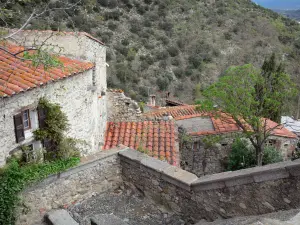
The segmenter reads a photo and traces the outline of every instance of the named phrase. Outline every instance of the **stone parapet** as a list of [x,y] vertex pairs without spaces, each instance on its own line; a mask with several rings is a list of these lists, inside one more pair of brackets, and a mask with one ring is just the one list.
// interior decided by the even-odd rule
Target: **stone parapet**
[[121,145],[121,147],[107,151],[100,152],[82,159],[80,165],[58,174],[50,176],[41,182],[30,187],[21,193],[21,197],[24,203],[22,207],[18,209],[20,215],[17,224],[41,224],[42,215],[51,210],[63,207],[67,207],[71,205],[93,196],[94,195],[99,194],[116,189],[122,184],[121,171],[119,160],[117,153],[122,150],[128,148]]
[[300,207],[300,198],[299,194],[300,188],[300,161],[284,162],[270,165],[231,172],[220,173],[199,178],[193,174],[176,167],[169,165],[165,162],[152,158],[134,150],[129,149],[119,153],[123,179],[126,182],[131,183],[146,195],[166,206],[170,208],[175,212],[194,222],[203,219],[210,221],[220,218],[227,218],[239,216],[256,215],[270,213],[275,211],[284,210]]

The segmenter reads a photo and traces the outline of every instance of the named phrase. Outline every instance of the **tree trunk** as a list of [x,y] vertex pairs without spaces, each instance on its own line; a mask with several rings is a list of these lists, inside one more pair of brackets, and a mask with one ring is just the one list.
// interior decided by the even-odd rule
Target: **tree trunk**
[[256,154],[257,166],[262,166],[263,158],[263,147],[261,146],[257,146],[256,149]]

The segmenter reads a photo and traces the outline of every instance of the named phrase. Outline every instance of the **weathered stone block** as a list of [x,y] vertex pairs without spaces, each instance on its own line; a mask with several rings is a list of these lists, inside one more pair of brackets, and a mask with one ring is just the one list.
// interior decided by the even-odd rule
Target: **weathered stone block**
[[295,160],[297,161],[294,161],[286,165],[285,167],[287,170],[288,172],[289,170],[290,175],[295,176],[300,176],[300,160]]
[[145,158],[141,160],[141,164],[148,168],[149,168],[155,171],[160,172],[160,173],[166,169],[167,168],[172,166],[166,162],[164,162],[160,160],[150,157],[146,157],[148,158]]
[[62,209],[58,210],[55,210],[50,212],[46,214],[46,220],[49,225],[79,225],[70,215],[66,210]]
[[283,167],[284,168],[276,168],[267,170],[263,170],[259,172],[254,173],[253,176],[254,181],[258,183],[258,182],[262,182],[265,181],[281,179],[289,177],[289,174],[287,170]]
[[142,159],[147,158],[148,156],[144,154],[139,152],[139,151],[131,149],[127,149],[127,150],[119,152],[118,154],[119,154],[122,160],[122,157],[126,158],[130,160],[135,161],[140,163]]
[[163,179],[171,183],[184,189],[189,191],[192,183],[197,180],[197,176],[193,174],[183,170],[179,168],[174,166],[170,166],[163,170],[162,175],[162,179]]

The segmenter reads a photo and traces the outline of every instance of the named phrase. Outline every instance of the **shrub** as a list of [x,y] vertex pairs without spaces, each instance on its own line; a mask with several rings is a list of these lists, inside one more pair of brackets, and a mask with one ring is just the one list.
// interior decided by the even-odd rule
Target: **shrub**
[[159,77],[156,82],[157,86],[158,84],[159,89],[163,91],[164,90],[166,90],[169,85],[169,79],[165,77]]
[[122,16],[122,12],[117,9],[116,10],[110,11],[105,12],[104,15],[105,20],[109,20],[110,19],[115,20],[119,20],[120,16]]
[[226,40],[231,40],[232,38],[232,34],[230,32],[226,32],[225,31],[224,36]]
[[177,68],[173,70],[174,73],[177,78],[182,78],[184,75],[184,70],[181,68]]
[[232,150],[229,156],[228,170],[234,171],[237,170],[253,167],[256,165],[255,154],[253,149],[252,149],[248,146],[248,142],[246,139],[242,139],[238,138],[234,142],[232,146]]
[[171,46],[167,48],[168,53],[169,51],[170,56],[174,57],[178,55],[179,51],[177,47],[173,46]]
[[130,31],[133,33],[137,33],[142,30],[142,28],[138,20],[131,20],[130,23],[131,24]]
[[180,64],[180,59],[178,58],[172,58],[171,60],[171,64],[175,66],[179,66]]
[[21,191],[33,183],[41,180],[52,174],[56,174],[60,172],[64,171],[69,168],[73,167],[79,163],[79,158],[70,158],[46,163],[36,164],[29,164],[21,167],[17,161],[13,160],[9,162],[6,168],[1,170],[0,177],[0,224],[14,224],[16,218],[15,211],[16,213],[16,208],[21,199],[18,196]]
[[201,66],[202,62],[202,58],[201,56],[196,54],[197,55],[193,55],[189,56],[188,60],[191,66],[196,69]]
[[[241,139],[237,138],[234,142],[232,146],[232,150],[229,157],[229,161],[228,170],[233,170],[231,171],[238,170],[248,168],[257,166],[256,165],[256,156],[255,151],[252,146],[249,146],[248,141],[245,139]],[[263,156],[263,160],[262,165],[266,165],[283,161],[283,158],[280,152],[278,151],[273,147],[265,147],[264,149]]]
[[108,28],[113,31],[115,31],[117,29],[118,25],[112,21],[109,21],[108,24]]
[[266,165],[279,162],[283,161],[283,157],[279,151],[278,151],[273,147],[265,147],[263,155],[263,165]]

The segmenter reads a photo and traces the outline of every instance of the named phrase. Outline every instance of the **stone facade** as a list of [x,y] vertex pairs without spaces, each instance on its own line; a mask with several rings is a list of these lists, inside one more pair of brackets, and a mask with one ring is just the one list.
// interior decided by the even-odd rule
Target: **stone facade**
[[100,194],[108,191],[112,191],[122,184],[120,164],[119,163],[117,153],[120,149],[115,149],[109,151],[101,152],[96,155],[94,161],[92,157],[89,161],[81,163],[78,167],[74,168],[60,174],[51,176],[42,182],[26,190],[22,193],[21,198],[23,203],[21,208],[19,208],[19,218],[17,224],[22,225],[41,224],[41,218],[49,210],[63,207],[67,207],[85,199],[89,198],[97,194]]
[[120,122],[135,121],[140,121],[142,118],[142,114],[139,106],[137,102],[128,97],[125,96],[123,92],[112,90],[107,91],[107,95],[108,121]]
[[[23,93],[20,93],[14,96],[0,99],[0,126],[1,130],[0,135],[0,166],[4,166],[7,156],[22,145],[33,144],[33,148],[37,149],[42,147],[39,142],[34,142],[32,131],[38,128],[37,115],[36,107],[40,98],[43,97],[47,98],[50,102],[59,104],[69,120],[70,128],[66,135],[84,141],[88,144],[84,150],[83,155],[92,153],[100,149],[104,139],[104,134],[107,120],[106,91],[106,62],[105,64],[106,52],[105,47],[99,43],[85,36],[75,36],[74,34],[60,35],[57,34],[48,39],[46,43],[61,47],[63,55],[76,59],[89,61],[95,63],[95,68],[79,74],[32,89]],[[13,116],[25,109],[30,109],[30,117],[33,122],[33,125],[30,130],[25,132],[25,140],[20,143],[16,143],[14,123]],[[47,39],[50,33],[46,32],[24,32],[19,33],[16,39],[22,40],[29,45],[35,39],[37,43]]]
[[286,162],[232,172],[223,173],[197,178],[195,175],[163,162],[149,157],[133,150],[129,150],[119,153],[123,179],[126,182],[133,184],[138,190],[143,192],[147,196],[164,205],[173,211],[184,217],[186,221],[193,223],[197,222],[202,219],[212,221],[221,218],[227,218],[251,215],[259,215],[273,212],[281,210],[286,210],[300,207],[300,198],[299,194],[300,186],[300,161]]
[[[234,139],[232,136],[234,134],[226,134],[228,135],[213,136],[215,135],[208,136],[190,137],[190,140],[181,142],[179,150],[180,152],[180,167],[185,170],[195,174],[200,177],[201,176],[218,173],[226,171],[228,164],[228,157],[230,153],[232,144]],[[209,139],[214,140],[214,138],[218,139],[216,143],[208,143]]]
[[[180,167],[185,170],[195,174],[200,177],[201,176],[224,172],[227,170],[229,156],[231,151],[233,142],[237,137],[239,133],[227,133],[218,135],[194,136],[188,136],[182,127],[180,130],[180,146],[179,150],[180,154]],[[288,138],[276,136],[270,136],[267,141],[265,145],[273,147],[280,151],[282,155],[284,160],[289,160],[292,156],[292,152],[294,151],[297,141],[296,139],[292,138]],[[186,138],[182,138],[183,134]],[[248,145],[251,145],[250,141]]]

